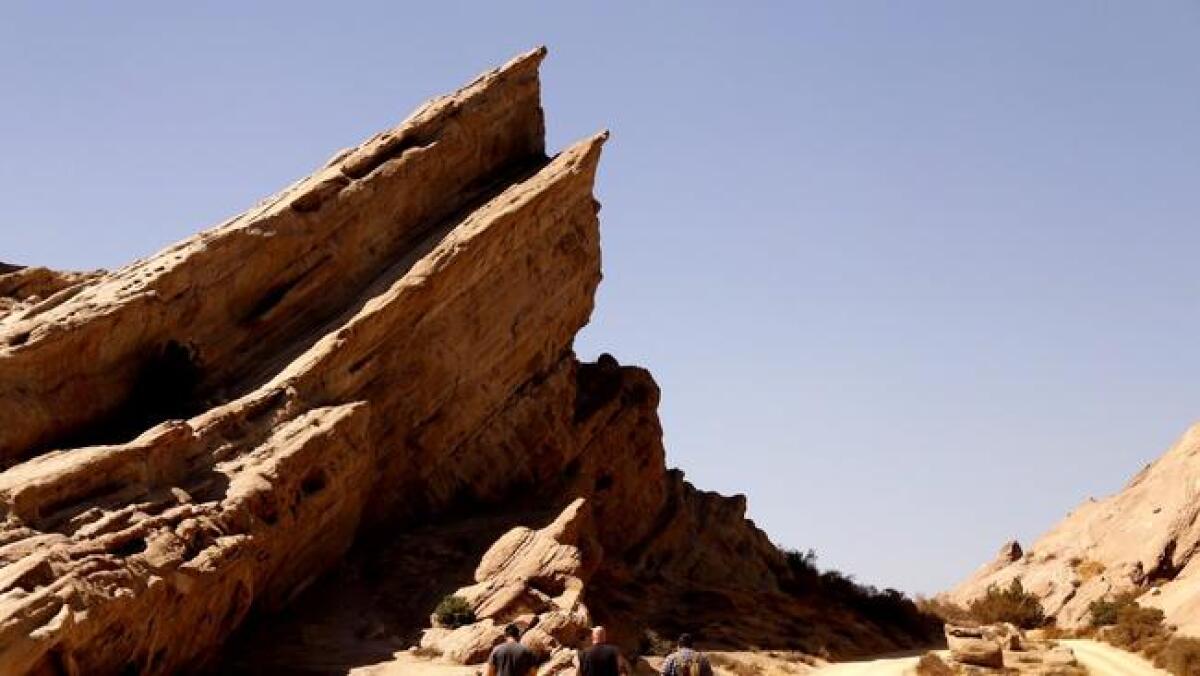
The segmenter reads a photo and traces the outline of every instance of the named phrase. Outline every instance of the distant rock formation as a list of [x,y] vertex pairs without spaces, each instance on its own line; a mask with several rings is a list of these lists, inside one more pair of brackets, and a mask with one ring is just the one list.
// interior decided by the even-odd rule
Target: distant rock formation
[[[285,631],[286,620],[245,624],[286,607],[297,617],[312,610],[323,580],[335,580],[336,605],[344,613],[360,566],[375,578],[367,603],[395,588],[410,590],[362,638],[419,631],[436,601],[420,595],[462,590],[493,628],[463,645],[495,640],[495,625],[526,615],[549,651],[571,641],[589,618],[604,621],[621,644],[634,651],[650,632],[693,630],[712,643],[819,647],[836,654],[894,649],[923,639],[817,587],[791,591],[789,562],[745,516],[745,499],[697,491],[666,465],[656,409],[660,392],[648,373],[605,356],[593,365],[576,361],[571,342],[590,316],[601,275],[597,203],[591,191],[606,132],[585,139],[553,157],[546,157],[538,71],[542,49],[515,58],[454,94],[429,102],[397,127],[338,154],[319,170],[228,222],[115,272],[81,277],[14,271],[0,277],[11,306],[0,318],[0,503],[0,673],[169,674],[220,664],[268,664],[296,671],[302,658],[261,653],[288,641],[237,639]],[[463,559],[470,548],[450,532],[490,533],[497,520],[508,531],[470,577],[434,581],[454,569],[429,563]],[[418,552],[392,546],[422,537]],[[464,647],[461,660],[480,657]]]
[[1200,425],[1190,429],[1166,454],[1140,472],[1121,492],[1109,498],[1085,502],[1025,551],[1006,545],[997,560],[981,568],[949,594],[950,599],[964,604],[982,595],[990,585],[1006,586],[1013,578],[1020,578],[1025,590],[1040,596],[1045,611],[1064,627],[1078,627],[1089,623],[1089,605],[1094,601],[1124,593],[1134,593],[1141,605],[1159,607],[1165,612],[1167,623],[1178,625],[1184,633],[1200,633],[1200,480]]

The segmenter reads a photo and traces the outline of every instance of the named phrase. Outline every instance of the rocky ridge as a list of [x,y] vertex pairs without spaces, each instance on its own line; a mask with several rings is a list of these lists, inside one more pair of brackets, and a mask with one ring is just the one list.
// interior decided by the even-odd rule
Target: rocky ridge
[[1176,625],[1185,633],[1200,633],[1200,495],[1200,426],[1194,426],[1161,457],[1138,473],[1119,493],[1107,498],[1084,503],[1024,551],[1018,543],[1006,543],[994,561],[983,566],[949,594],[951,600],[964,604],[983,594],[990,585],[1003,586],[1018,577],[1026,590],[1039,596],[1046,611],[1063,627],[1078,628],[1090,622],[1089,607],[1092,602],[1125,593],[1136,594],[1140,605],[1162,608],[1168,623]]
[[[653,632],[696,631],[713,644],[818,647],[834,654],[886,650],[921,640],[817,589],[795,591],[787,560],[745,516],[745,499],[698,491],[665,465],[656,384],[647,372],[607,357],[581,364],[571,351],[574,335],[588,321],[601,275],[598,211],[592,188],[606,132],[584,139],[553,157],[546,156],[538,67],[546,52],[541,48],[518,57],[455,93],[428,103],[395,128],[336,155],[321,169],[225,223],[115,272],[80,276],[16,269],[0,278],[0,428],[0,672],[84,674],[327,670],[331,652],[295,618],[338,617],[331,635],[366,618],[382,627],[348,637],[361,647],[380,637],[403,643],[421,629],[438,595],[462,587],[480,617],[494,625],[523,617],[549,653],[570,643],[588,620],[603,621],[631,653]],[[350,650],[337,668],[362,664],[363,655]],[[370,591],[353,604],[354,585]]]

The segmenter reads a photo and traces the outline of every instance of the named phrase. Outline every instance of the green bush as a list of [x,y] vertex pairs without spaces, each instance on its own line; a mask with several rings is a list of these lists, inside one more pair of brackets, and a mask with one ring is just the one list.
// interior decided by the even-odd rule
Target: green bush
[[1101,635],[1104,640],[1117,646],[1135,652],[1141,652],[1151,657],[1156,657],[1165,647],[1171,633],[1163,624],[1164,615],[1162,610],[1155,608],[1143,608],[1135,602],[1130,601],[1119,606],[1116,611],[1116,623],[1105,628]]
[[779,548],[787,568],[780,577],[780,586],[790,595],[812,603],[811,599],[820,599],[819,603],[828,607],[840,606],[858,614],[864,619],[904,643],[908,642],[923,645],[941,635],[942,622],[932,615],[922,612],[913,601],[895,589],[881,589],[856,582],[853,577],[834,570],[821,571],[817,564],[817,554],[812,550],[803,551]]
[[1102,599],[1094,602],[1089,606],[1091,627],[1103,629],[1098,634],[1099,638],[1122,649],[1143,654],[1153,660],[1156,665],[1176,676],[1200,676],[1200,639],[1187,637],[1173,637],[1170,628],[1165,625],[1163,611],[1157,608],[1142,607],[1136,601],[1136,593],[1128,592],[1109,599]]
[[1124,593],[1112,598],[1106,598],[1097,600],[1089,604],[1090,624],[1093,628],[1097,628],[1116,625],[1123,611],[1127,613],[1130,606],[1136,606],[1136,596],[1131,593]]
[[434,610],[434,614],[440,624],[447,627],[454,628],[474,623],[476,619],[475,613],[466,599],[456,595],[448,595],[442,599]]
[[984,596],[974,600],[970,604],[968,610],[972,618],[983,624],[992,624],[1002,622],[1011,623],[1023,629],[1032,629],[1042,627],[1046,622],[1045,614],[1037,596],[1026,592],[1019,578],[1014,578],[1007,588],[1001,588],[993,585],[988,588]]

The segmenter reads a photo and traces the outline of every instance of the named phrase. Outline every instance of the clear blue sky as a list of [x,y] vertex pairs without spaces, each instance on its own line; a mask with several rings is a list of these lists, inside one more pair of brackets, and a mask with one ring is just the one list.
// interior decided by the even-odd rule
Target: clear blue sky
[[539,43],[551,48],[542,73],[552,148],[607,126],[613,131],[600,178],[606,277],[596,316],[577,344],[585,358],[604,350],[653,370],[661,384],[669,458],[702,487],[749,494],[752,517],[783,545],[817,549],[822,561],[874,583],[925,593],[952,584],[1015,535],[1028,542],[1084,498],[1113,491],[1200,416],[1200,3],[1192,2],[830,2],[770,8],[752,3],[548,3],[417,3],[5,3],[0,12],[0,183],[3,187],[0,260],[70,268],[115,267],[228,217],[319,165],[334,152],[402,119],[414,106]]

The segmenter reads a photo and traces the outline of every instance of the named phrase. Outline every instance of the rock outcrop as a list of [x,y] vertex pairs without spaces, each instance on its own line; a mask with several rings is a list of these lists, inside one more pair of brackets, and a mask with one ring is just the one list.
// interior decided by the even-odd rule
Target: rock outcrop
[[963,604],[983,594],[990,585],[1005,585],[1018,577],[1026,590],[1040,596],[1044,609],[1064,627],[1080,627],[1090,622],[1089,607],[1094,601],[1126,593],[1137,594],[1139,604],[1162,608],[1168,623],[1178,625],[1184,633],[1200,633],[1200,495],[1200,425],[1189,430],[1166,454],[1140,472],[1120,493],[1102,500],[1088,500],[1025,551],[1007,544],[995,561],[984,566],[949,594],[951,599]]
[[76,273],[54,271],[43,267],[30,268],[0,263],[0,326],[7,321],[17,321],[27,314],[36,314],[66,300],[77,292],[82,285],[99,277],[102,272]]
[[518,527],[507,533],[487,551],[475,572],[475,584],[460,589],[453,594],[469,604],[477,621],[458,627],[444,627],[436,616],[432,619],[434,627],[424,632],[420,645],[460,663],[468,664],[482,661],[493,647],[503,640],[501,627],[514,622],[524,630],[522,642],[544,660],[578,645],[586,638],[592,619],[582,600],[585,583],[600,561],[598,544],[589,540],[592,530],[586,522],[590,514],[583,498],[570,504],[551,524],[540,530]]
[[[745,516],[746,500],[697,491],[666,465],[656,409],[660,392],[648,373],[605,356],[593,365],[576,361],[572,341],[590,315],[601,275],[597,203],[591,194],[605,132],[547,158],[537,69],[545,50],[536,50],[421,108],[396,128],[339,153],[317,172],[212,230],[109,274],[47,277],[44,287],[4,286],[14,305],[0,316],[0,494],[0,672],[69,674],[217,672],[302,671],[311,655],[284,640],[288,618],[259,621],[286,607],[295,619],[325,612],[346,627],[371,622],[355,641],[406,640],[425,623],[437,595],[461,587],[484,621],[436,644],[462,661],[476,660],[505,622],[524,616],[547,653],[571,642],[594,616],[631,652],[653,631],[692,630],[719,644],[812,647],[837,654],[893,649],[924,637],[872,618],[841,596],[794,588],[787,560]],[[483,558],[471,580],[455,572],[507,530]],[[349,602],[370,578],[363,607]]]
[[946,625],[945,634],[948,650],[948,659],[944,661],[940,658],[927,660],[926,669],[918,668],[916,673],[975,674],[1026,674],[1030,676],[1085,676],[1086,670],[1079,666],[1071,648],[1053,641],[1031,638],[1013,624],[1002,623],[993,625],[973,626]]

